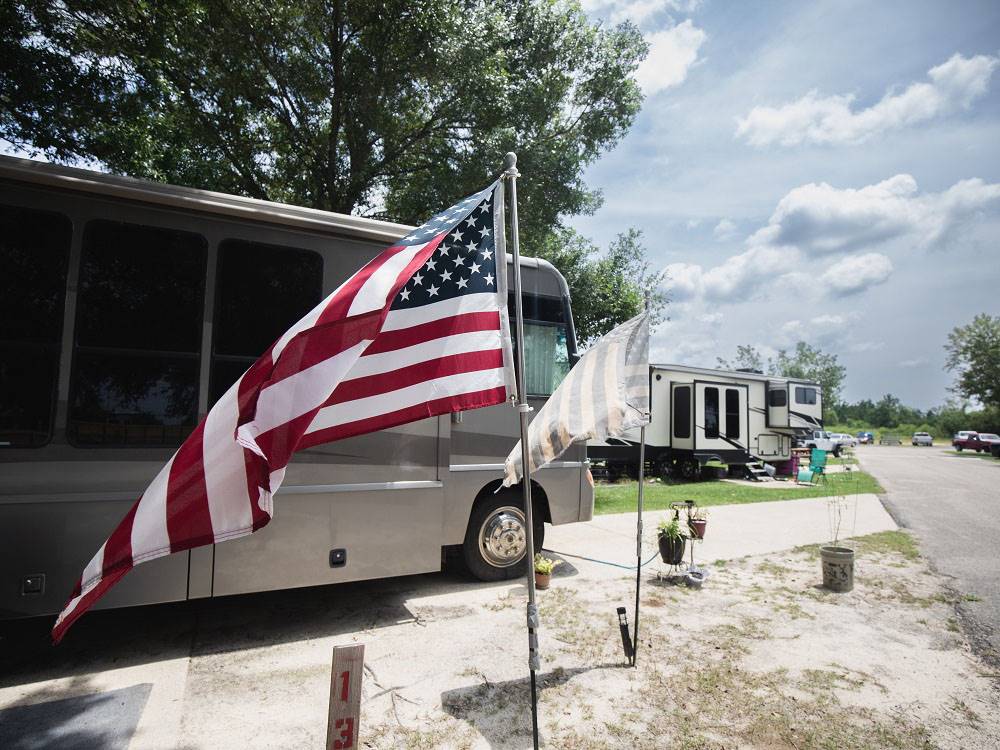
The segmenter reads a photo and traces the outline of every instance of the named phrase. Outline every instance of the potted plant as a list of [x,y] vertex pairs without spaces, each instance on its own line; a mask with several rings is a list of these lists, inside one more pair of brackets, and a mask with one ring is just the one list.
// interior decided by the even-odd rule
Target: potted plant
[[536,553],[534,560],[534,565],[535,585],[537,589],[546,590],[550,584],[552,572],[562,561],[546,558],[540,553]]
[[707,510],[702,508],[692,510],[688,518],[688,526],[691,532],[693,538],[703,539],[706,530],[707,522]]
[[658,545],[663,562],[672,565],[678,565],[683,559],[685,544],[685,538],[681,532],[678,519],[676,517],[670,520],[664,519],[658,524]]

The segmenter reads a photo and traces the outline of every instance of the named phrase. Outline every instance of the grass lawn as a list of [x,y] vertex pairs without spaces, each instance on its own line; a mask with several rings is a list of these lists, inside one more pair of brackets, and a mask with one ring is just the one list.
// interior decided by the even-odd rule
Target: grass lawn
[[[885,492],[872,475],[862,472],[852,472],[853,480],[844,474],[830,474],[826,483],[814,487],[800,486],[790,483],[788,488],[775,489],[744,486],[722,481],[684,482],[665,484],[659,481],[645,485],[644,508],[648,510],[668,509],[671,502],[693,500],[700,506],[708,506],[831,496],[839,494],[870,493],[880,493]],[[595,487],[595,515],[635,511],[637,492],[637,482],[631,481],[614,484],[598,483]]]

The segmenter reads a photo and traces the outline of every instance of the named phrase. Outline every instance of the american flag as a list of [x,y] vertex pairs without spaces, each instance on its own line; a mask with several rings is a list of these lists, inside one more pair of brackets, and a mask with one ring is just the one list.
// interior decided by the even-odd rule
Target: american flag
[[437,215],[379,254],[293,326],[230,388],[168,462],[88,564],[51,632],[57,644],[72,624],[136,564],[184,550],[246,536],[268,524],[273,514],[273,497],[296,450],[445,413],[502,403],[515,390],[507,312],[506,259],[503,241],[503,187],[500,181]]

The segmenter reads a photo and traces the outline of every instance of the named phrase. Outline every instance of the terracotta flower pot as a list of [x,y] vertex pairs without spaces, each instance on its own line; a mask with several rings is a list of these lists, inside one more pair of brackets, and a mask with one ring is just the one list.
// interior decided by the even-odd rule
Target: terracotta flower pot
[[698,539],[703,539],[708,521],[704,519],[694,519],[689,521],[689,527],[694,537]]
[[535,574],[535,583],[536,589],[544,590],[549,588],[551,578],[551,574],[544,574],[536,571]]

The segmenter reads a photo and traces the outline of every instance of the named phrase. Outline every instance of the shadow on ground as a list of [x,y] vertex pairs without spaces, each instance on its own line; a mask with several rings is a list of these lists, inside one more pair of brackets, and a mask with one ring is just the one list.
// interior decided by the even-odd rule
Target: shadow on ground
[[[469,723],[494,748],[506,747],[512,744],[523,745],[523,740],[532,738],[532,725],[530,705],[530,678],[526,676],[519,679],[500,682],[490,682],[485,679],[478,685],[446,691],[441,694],[441,705],[443,710],[454,718]],[[537,689],[540,701],[546,689],[560,686],[579,674],[596,669],[621,668],[622,663],[610,663],[567,669],[560,668],[544,673],[537,673]]]
[[[46,687],[24,697],[17,706],[0,710],[0,746],[6,750],[37,750],[41,748],[65,748],[75,750],[125,750],[129,745],[152,688],[151,684],[144,683],[112,691],[78,695],[52,700],[54,693]],[[90,680],[76,677],[65,689],[65,693],[77,693],[88,690]]]
[[[90,612],[80,620],[57,647],[50,644],[50,629],[55,617],[41,617],[0,623],[0,687],[98,672],[190,656],[210,655],[339,635],[419,621],[421,614],[408,604],[409,600],[470,589],[515,587],[515,596],[526,592],[517,579],[492,583],[481,583],[454,569],[446,572],[198,600],[166,604]],[[560,575],[573,575],[576,571],[568,563]]]

